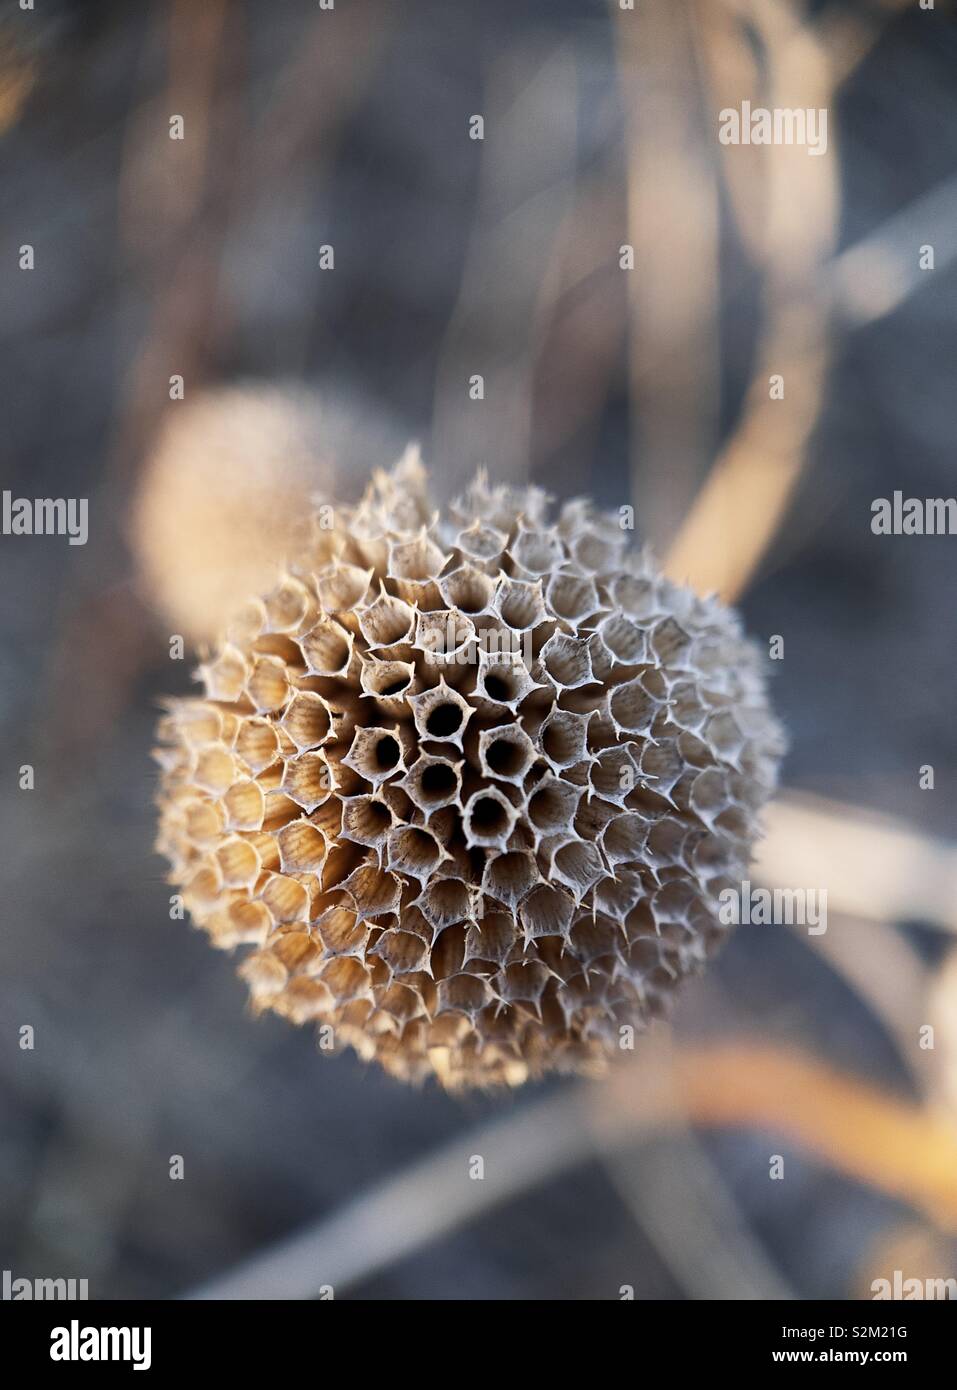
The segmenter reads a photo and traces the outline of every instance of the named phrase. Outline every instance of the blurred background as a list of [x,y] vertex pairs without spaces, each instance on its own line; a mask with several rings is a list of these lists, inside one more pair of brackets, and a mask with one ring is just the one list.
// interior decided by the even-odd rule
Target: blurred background
[[[2,915],[0,952],[0,1265],[23,1277],[88,1277],[91,1297],[166,1298],[235,1278],[251,1293],[418,1299],[643,1298],[868,1298],[875,1277],[957,1277],[957,739],[953,711],[955,539],[872,535],[875,497],[953,495],[957,279],[957,26],[951,4],[776,0],[491,0],[319,1],[47,0],[0,20],[0,344],[4,355],[0,485],[15,495],[90,498],[90,542],[0,536]],[[792,742],[758,880],[829,890],[829,932],[745,926],[656,1034],[605,1084],[554,1082],[504,1096],[451,1098],[434,1088],[409,1090],[270,1015],[252,1021],[234,963],[170,913],[163,863],[154,855],[152,736],[160,696],[188,691],[193,662],[169,660],[170,634],[208,641],[227,594],[259,573],[264,497],[355,496],[372,468],[390,463],[417,439],[441,497],[453,496],[475,469],[637,509],[638,528],[675,577],[738,601],[756,639],[784,638],[771,689]],[[828,109],[828,151],[719,145],[717,112],[741,104]],[[485,1182],[466,1178],[474,1153],[486,1157]],[[183,1156],[185,1180],[170,1181],[170,1155]],[[35,766],[35,790],[18,789],[25,763]]]

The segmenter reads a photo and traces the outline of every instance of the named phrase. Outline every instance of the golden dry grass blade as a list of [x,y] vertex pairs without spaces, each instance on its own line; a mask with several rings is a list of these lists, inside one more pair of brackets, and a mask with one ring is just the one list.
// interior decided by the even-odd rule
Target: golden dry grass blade
[[[752,382],[738,428],[712,468],[666,558],[666,572],[702,591],[716,590],[727,599],[738,597],[759,563],[786,510],[804,462],[807,442],[818,416],[828,359],[826,307],[816,292],[816,282],[835,245],[839,203],[838,162],[831,131],[830,147],[821,158],[809,158],[804,147],[721,147],[725,182],[741,235],[763,273],[765,323]],[[760,34],[768,62],[761,100],[774,109],[808,105],[825,109],[834,90],[827,52],[810,26],[801,24],[790,5],[769,2],[747,10],[747,17]],[[735,107],[761,89],[751,57],[743,18],[722,6],[697,6],[699,46],[708,81],[708,105],[716,110]],[[771,378],[783,379],[772,399]]]
[[[712,468],[666,558],[665,569],[674,578],[732,602],[743,592],[778,530],[804,465],[808,440],[818,418],[829,357],[829,310],[826,268],[835,250],[839,208],[839,165],[834,143],[835,92],[871,50],[894,12],[904,7],[900,0],[886,0],[882,14],[825,16],[814,24],[802,23],[798,7],[781,0],[730,0],[720,5],[703,0],[696,7],[698,43],[714,110],[735,107],[759,90],[759,75],[744,24],[751,24],[761,37],[767,61],[765,102],[772,108],[807,106],[830,110],[830,147],[823,158],[809,159],[799,147],[724,147],[724,182],[740,233],[754,261],[764,269],[766,323],[752,384],[739,426]],[[785,397],[771,401],[768,384],[771,374],[784,377]],[[848,277],[858,271],[856,259],[840,259]],[[871,262],[865,263],[865,278],[873,278]]]
[[800,1054],[742,1043],[678,1053],[675,1066],[678,1088],[695,1123],[708,1126],[751,1126],[788,1140],[842,1172],[920,1210],[945,1229],[957,1232],[957,1127],[947,1115],[889,1097],[869,1085]]

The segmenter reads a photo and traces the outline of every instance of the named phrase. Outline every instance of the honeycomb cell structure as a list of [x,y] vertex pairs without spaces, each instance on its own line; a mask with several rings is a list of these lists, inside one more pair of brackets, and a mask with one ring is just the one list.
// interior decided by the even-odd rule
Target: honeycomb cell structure
[[240,968],[255,1008],[324,1027],[322,1036],[410,1082],[434,1076],[450,1088],[516,1085],[550,1071],[598,1074],[670,1003],[681,980],[702,967],[729,930],[718,919],[718,894],[746,876],[763,805],[773,790],[784,739],[767,701],[762,660],[730,609],[668,581],[613,515],[575,499],[553,513],[541,489],[490,486],[483,473],[444,516],[432,507],[422,464],[410,453],[393,471],[378,473],[356,507],[319,507],[271,592],[243,603],[219,646],[199,668],[205,695],[168,701],[159,729],[160,847],[191,916],[217,946],[245,951]]

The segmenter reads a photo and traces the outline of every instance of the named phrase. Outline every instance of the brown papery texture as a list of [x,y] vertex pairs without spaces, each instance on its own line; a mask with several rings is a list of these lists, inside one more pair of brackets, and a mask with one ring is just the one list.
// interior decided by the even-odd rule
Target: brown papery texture
[[317,509],[311,533],[286,559],[286,574],[273,592],[257,599],[237,593],[237,620],[200,673],[206,696],[171,701],[160,725],[160,847],[194,920],[220,948],[247,948],[241,968],[255,1008],[330,1027],[324,1035],[410,1082],[435,1075],[448,1087],[515,1085],[550,1071],[599,1074],[639,1028],[664,1012],[683,978],[701,968],[727,933],[718,916],[718,893],[746,876],[762,806],[773,789],[784,739],[767,703],[761,658],[730,609],[666,580],[618,522],[578,499],[552,514],[541,490],[491,487],[482,474],[444,517],[431,507],[424,468],[411,453],[390,473],[378,473],[357,507]]

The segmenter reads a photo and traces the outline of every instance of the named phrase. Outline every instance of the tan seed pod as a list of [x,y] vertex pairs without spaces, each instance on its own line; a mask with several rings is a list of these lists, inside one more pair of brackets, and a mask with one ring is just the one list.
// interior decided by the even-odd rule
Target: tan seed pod
[[723,938],[716,895],[747,870],[763,805],[773,789],[784,740],[768,706],[761,664],[730,611],[662,579],[645,553],[629,550],[617,523],[581,502],[565,505],[553,525],[541,491],[493,486],[481,475],[444,521],[429,502],[424,471],[412,453],[391,473],[379,473],[356,508],[336,508],[334,528],[287,555],[277,583],[261,600],[239,593],[227,640],[200,669],[205,695],[172,702],[160,722],[160,844],[193,917],[218,947],[253,947],[242,969],[254,1003],[292,1020],[330,1025],[336,1041],[408,1081],[435,1075],[447,1087],[512,1085],[551,1070],[594,1075],[615,1055],[628,1031],[663,1015],[683,978],[699,969]]

